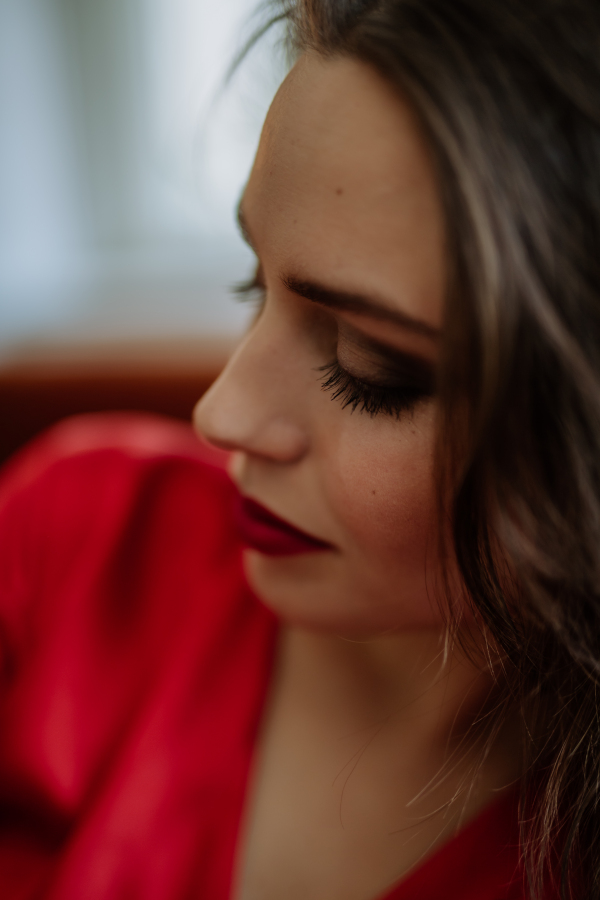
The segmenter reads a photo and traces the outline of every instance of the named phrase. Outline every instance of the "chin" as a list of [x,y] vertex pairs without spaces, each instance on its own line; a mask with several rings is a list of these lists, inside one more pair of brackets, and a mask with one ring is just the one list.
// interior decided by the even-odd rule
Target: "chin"
[[[439,626],[439,612],[433,616],[429,601],[419,605],[414,616],[408,607],[397,588],[386,604],[381,602],[381,591],[356,589],[356,579],[344,570],[343,560],[340,556],[326,553],[285,556],[268,556],[253,550],[245,550],[244,555],[244,567],[249,584],[261,601],[285,624],[307,629],[349,636],[364,637],[391,631],[401,631]],[[431,610],[431,614],[422,615],[427,608]],[[379,602],[373,602],[377,595]]]
[[[286,624],[315,629],[329,630],[335,627],[341,611],[332,609],[331,590],[333,580],[331,569],[337,568],[329,553],[302,554],[290,556],[269,556],[253,550],[245,550],[244,555],[244,567],[249,584],[260,600]],[[329,602],[323,600],[329,592]]]

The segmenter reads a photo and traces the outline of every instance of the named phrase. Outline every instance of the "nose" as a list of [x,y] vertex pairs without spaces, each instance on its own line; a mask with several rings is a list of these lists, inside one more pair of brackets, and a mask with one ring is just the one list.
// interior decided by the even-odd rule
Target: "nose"
[[299,365],[283,334],[275,332],[271,324],[261,316],[232,357],[220,376],[198,403],[194,412],[194,426],[198,433],[211,444],[229,451],[239,451],[280,463],[290,463],[300,460],[308,449],[308,433],[302,421],[302,378],[298,376]]

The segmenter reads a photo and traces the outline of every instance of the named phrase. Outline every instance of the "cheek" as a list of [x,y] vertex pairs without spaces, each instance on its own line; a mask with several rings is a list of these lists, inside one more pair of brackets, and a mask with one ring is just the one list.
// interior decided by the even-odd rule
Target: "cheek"
[[396,422],[391,420],[371,420],[369,428],[352,428],[353,433],[344,434],[336,451],[336,465],[328,481],[328,497],[340,529],[348,541],[348,550],[361,557],[390,566],[395,570],[418,564],[422,571],[423,561],[435,533],[436,509],[434,489],[433,462],[434,433],[432,416],[424,414]]

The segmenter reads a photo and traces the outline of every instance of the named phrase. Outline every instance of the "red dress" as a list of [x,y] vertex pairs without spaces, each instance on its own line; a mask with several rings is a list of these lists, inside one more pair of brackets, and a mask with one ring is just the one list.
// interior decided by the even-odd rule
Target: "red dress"
[[[220,455],[201,448],[188,427],[152,417],[115,415],[86,417],[64,423],[33,444],[5,469],[0,485],[0,899],[11,900],[227,900],[250,763],[269,678],[277,622],[246,586],[231,518],[234,489],[223,470]],[[488,809],[387,894],[385,900],[517,900],[524,897],[519,870],[514,803],[508,797]]]

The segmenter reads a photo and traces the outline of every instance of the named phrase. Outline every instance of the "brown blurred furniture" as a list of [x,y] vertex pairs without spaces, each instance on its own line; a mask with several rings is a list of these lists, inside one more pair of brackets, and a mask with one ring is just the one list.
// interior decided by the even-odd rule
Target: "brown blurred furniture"
[[161,413],[189,421],[196,402],[217,376],[233,348],[232,342],[225,339],[208,338],[204,340],[95,344],[32,345],[16,349],[9,358],[0,363],[0,463],[39,432],[64,417],[79,413],[116,410],[141,410]]

